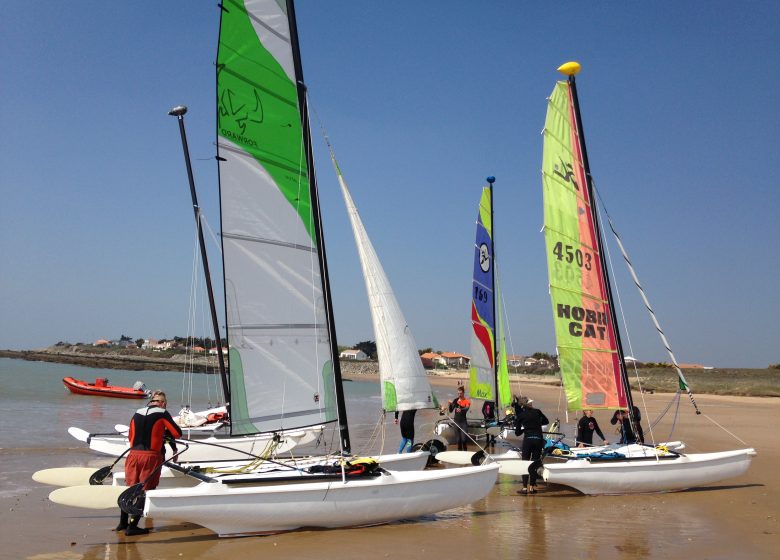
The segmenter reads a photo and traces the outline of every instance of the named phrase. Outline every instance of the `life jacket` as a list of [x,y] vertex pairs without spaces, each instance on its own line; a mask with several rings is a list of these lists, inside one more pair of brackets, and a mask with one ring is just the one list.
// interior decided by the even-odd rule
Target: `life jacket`
[[207,422],[209,423],[213,423],[222,421],[226,419],[227,417],[227,413],[225,412],[217,412],[215,413],[211,413],[207,415]]

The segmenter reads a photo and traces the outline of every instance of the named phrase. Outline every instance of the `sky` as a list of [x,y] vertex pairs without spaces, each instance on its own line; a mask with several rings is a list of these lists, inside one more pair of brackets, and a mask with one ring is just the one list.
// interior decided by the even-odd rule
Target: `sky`
[[[773,63],[780,51],[780,12],[775,1],[535,2],[300,0],[296,5],[304,74],[313,108],[328,132],[356,204],[419,346],[469,354],[471,269],[477,203],[487,175],[494,175],[496,254],[514,354],[556,353],[542,228],[541,151],[546,102],[563,62],[576,59],[583,65],[577,81],[592,174],[678,360],[720,367],[763,367],[780,362],[779,178],[774,166],[780,156],[779,74]],[[118,2],[41,0],[14,4],[0,18],[0,128],[0,349],[34,349],[60,342],[91,342],[100,338],[186,336],[196,236],[177,123],[167,112],[173,105],[187,104],[186,124],[198,195],[211,229],[219,231],[215,150],[215,68],[219,13],[215,1]],[[346,211],[318,126],[313,123],[316,166],[339,345],[374,339],[362,277]],[[615,248],[611,249],[624,321],[624,352],[646,361],[669,361]]]

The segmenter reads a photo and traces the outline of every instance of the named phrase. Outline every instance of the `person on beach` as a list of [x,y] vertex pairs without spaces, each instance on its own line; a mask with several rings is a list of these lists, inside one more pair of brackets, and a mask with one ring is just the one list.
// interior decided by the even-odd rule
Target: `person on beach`
[[[493,401],[485,400],[482,407],[482,412],[485,426],[486,430],[496,421],[495,404]],[[487,438],[486,445],[494,445],[496,441],[496,436],[488,433],[486,437]]]
[[[165,393],[161,391],[155,391],[146,407],[137,410],[130,421],[128,438],[131,449],[125,462],[125,471],[126,483],[128,487],[144,482],[144,490],[151,490],[157,487],[160,477],[160,468],[164,460],[164,446],[166,437],[180,438],[183,433],[166,409],[167,401]],[[141,517],[130,517],[126,512],[122,512],[116,531],[124,530],[127,536],[147,534],[149,529],[137,527]]]
[[608,444],[608,443],[595,418],[593,418],[593,410],[585,409],[583,412],[583,416],[579,421],[577,427],[576,441],[578,447],[593,446],[593,435],[595,431],[603,441],[604,446]]
[[630,416],[627,410],[616,410],[610,422],[613,425],[620,423],[619,429],[620,438],[619,443],[624,444],[639,443],[644,444],[643,430],[640,424],[641,418],[641,414],[637,406],[633,406],[634,418],[634,425],[637,432],[635,436],[632,426]]
[[[417,409],[413,409],[411,410],[406,410],[401,412],[400,420],[401,442],[399,448],[398,453],[406,453],[410,452],[413,445],[414,433],[414,420]],[[399,414],[397,410],[395,413],[395,423],[398,423],[398,418]]]
[[458,396],[449,403],[449,412],[454,413],[453,420],[456,425],[457,439],[458,450],[467,450],[467,444],[468,438],[467,431],[468,427],[467,420],[467,413],[470,407],[471,403],[469,399],[465,397],[465,390],[463,386],[458,386]]
[[[541,410],[532,407],[533,400],[525,397],[515,399],[513,404],[515,411],[515,436],[524,435],[521,454],[522,460],[540,461],[545,442],[542,427],[550,422]],[[523,494],[535,494],[538,475],[535,468],[529,470],[529,475],[522,475],[522,488],[518,493]]]

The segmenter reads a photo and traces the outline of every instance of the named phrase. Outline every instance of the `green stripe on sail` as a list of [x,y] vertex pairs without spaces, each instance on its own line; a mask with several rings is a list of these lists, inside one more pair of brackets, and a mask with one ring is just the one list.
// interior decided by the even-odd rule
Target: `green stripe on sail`
[[397,397],[396,390],[394,384],[390,381],[385,381],[383,385],[383,400],[384,398],[383,409],[386,411],[397,411]]
[[493,383],[481,382],[480,383],[478,370],[473,366],[469,368],[469,395],[473,398],[477,398],[492,401],[494,401],[493,390]]
[[510,405],[512,399],[508,368],[506,349],[506,342],[503,327],[503,308],[498,279],[496,274],[495,282],[495,286],[497,309],[498,355],[497,386],[498,399],[497,404],[499,411]]
[[239,146],[255,159],[269,174],[285,197],[295,209],[312,239],[317,239],[312,217],[306,158],[296,84],[289,78],[280,64],[260,41],[242,2],[234,0],[224,0],[225,9],[222,14],[218,60],[218,128],[220,136]]
[[322,387],[324,402],[325,422],[331,422],[337,420],[337,404],[333,364],[333,360],[329,360],[323,365],[322,374]]
[[249,417],[244,379],[243,367],[240,354],[235,348],[229,348],[229,359],[231,378],[231,433],[234,435],[253,434],[259,431],[252,423],[245,419]]
[[479,215],[483,225],[489,235],[492,239],[492,223],[491,208],[492,204],[491,197],[491,189],[488,187],[483,187],[483,190],[479,206]]

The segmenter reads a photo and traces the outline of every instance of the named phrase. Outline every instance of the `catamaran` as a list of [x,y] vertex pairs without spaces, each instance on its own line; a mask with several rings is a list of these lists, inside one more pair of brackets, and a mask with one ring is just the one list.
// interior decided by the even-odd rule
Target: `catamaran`
[[[231,434],[248,435],[338,422],[340,452],[348,456],[351,446],[334,329],[332,304],[310,138],[307,100],[301,66],[293,4],[267,0],[227,0],[222,3],[217,67],[218,99],[218,143],[224,276],[227,307],[231,394]],[[435,513],[481,499],[493,488],[499,470],[496,465],[428,471],[391,472],[369,462],[339,461],[337,465],[325,461],[317,467],[281,469],[275,473],[249,473],[215,478],[195,472],[189,474],[203,481],[192,487],[143,491],[140,485],[127,489],[118,502],[125,512],[154,518],[156,522],[193,522],[222,535],[262,534],[306,527],[337,527],[370,525]],[[60,488],[49,497],[62,503],[80,503],[74,498],[96,487],[102,495],[106,486]]]
[[[549,99],[544,132],[543,180],[544,202],[544,230],[548,259],[549,285],[555,325],[560,368],[568,410],[598,409],[605,410],[620,409],[628,411],[634,434],[637,422],[615,312],[596,203],[585,143],[575,81],[581,65],[570,61],[558,69],[569,79],[557,83]],[[751,448],[715,453],[684,454],[680,442],[676,446],[631,444],[572,450],[564,462],[546,462],[541,469],[544,480],[572,487],[586,494],[620,494],[679,490],[740,476],[747,470],[756,450]],[[645,304],[678,373],[680,390],[687,391],[695,407],[692,395],[618,237],[618,242]]]

